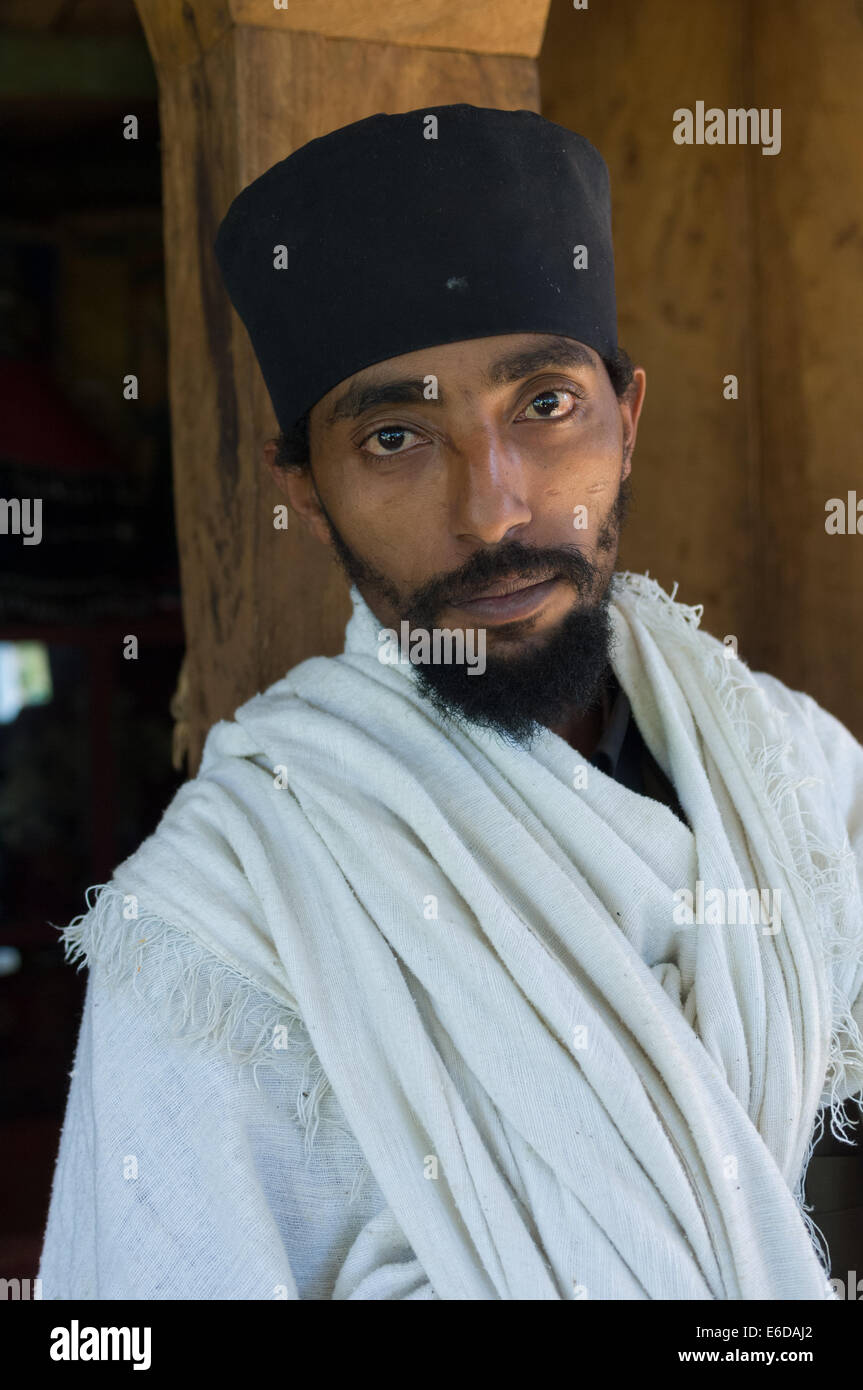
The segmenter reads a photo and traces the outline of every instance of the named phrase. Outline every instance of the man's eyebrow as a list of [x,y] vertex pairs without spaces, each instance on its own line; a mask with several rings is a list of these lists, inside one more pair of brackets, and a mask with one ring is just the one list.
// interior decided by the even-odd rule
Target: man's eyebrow
[[[444,394],[441,388],[436,398],[428,398],[425,394],[427,384],[425,378],[400,377],[365,383],[353,383],[336,401],[326,420],[328,427],[342,419],[354,419],[379,406],[416,403],[431,399],[433,403],[443,404]],[[588,348],[576,342],[562,338],[549,340],[538,347],[515,351],[493,362],[483,376],[489,385],[498,386],[517,381],[530,374],[551,366],[596,368]]]
[[595,363],[588,348],[575,341],[562,338],[549,340],[534,348],[519,350],[499,359],[490,365],[486,374],[486,379],[490,385],[508,384],[550,366],[568,366],[587,367],[595,370]]
[[409,378],[403,377],[383,380],[366,384],[354,383],[338,398],[326,420],[328,427],[341,419],[354,419],[372,409],[382,405],[416,403],[425,399],[426,383],[423,378]]

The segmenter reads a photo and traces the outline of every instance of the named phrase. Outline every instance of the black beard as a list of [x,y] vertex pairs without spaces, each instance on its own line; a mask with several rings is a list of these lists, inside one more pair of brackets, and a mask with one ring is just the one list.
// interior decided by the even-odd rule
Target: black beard
[[[575,546],[539,549],[514,541],[474,554],[458,572],[430,581],[415,593],[409,607],[392,583],[350,550],[321,503],[338,559],[351,583],[366,583],[381,592],[412,629],[433,629],[436,616],[449,600],[510,575],[543,578],[551,571],[573,586],[581,600],[553,632],[532,646],[528,619],[492,629],[499,644],[516,639],[528,641],[525,651],[511,655],[487,654],[484,672],[471,675],[467,663],[415,663],[417,688],[445,721],[456,725],[466,722],[490,730],[506,742],[528,747],[544,730],[597,705],[610,672],[612,633],[608,606],[610,578]],[[599,551],[614,552],[631,497],[629,478],[624,480],[596,541]],[[480,622],[463,625],[481,630]]]
[[[598,601],[586,607],[576,606],[542,644],[513,656],[486,655],[484,672],[472,675],[467,663],[416,663],[417,687],[447,722],[467,722],[488,729],[507,742],[528,747],[539,734],[575,714],[584,713],[598,701],[607,677],[612,641],[607,590]],[[428,625],[412,622],[414,628]]]

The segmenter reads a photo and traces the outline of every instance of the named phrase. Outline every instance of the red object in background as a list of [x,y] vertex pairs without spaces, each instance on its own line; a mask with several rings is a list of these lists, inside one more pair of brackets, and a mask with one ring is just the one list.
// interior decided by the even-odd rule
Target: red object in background
[[0,357],[0,457],[13,464],[48,467],[57,472],[111,472],[121,467],[122,463],[112,446],[96,432],[65,397],[50,370],[41,364],[8,357]]

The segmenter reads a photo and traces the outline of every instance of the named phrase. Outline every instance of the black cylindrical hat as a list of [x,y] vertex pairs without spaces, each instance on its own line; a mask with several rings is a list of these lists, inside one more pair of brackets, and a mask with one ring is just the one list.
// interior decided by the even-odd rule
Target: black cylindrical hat
[[309,142],[255,180],[235,198],[220,227],[214,247],[227,290],[248,331],[282,430],[287,430],[333,387],[368,365],[418,349],[456,341],[517,332],[557,333],[581,341],[608,358],[618,349],[609,178],[604,158],[586,138],[527,110],[502,110],[455,104],[368,117]]

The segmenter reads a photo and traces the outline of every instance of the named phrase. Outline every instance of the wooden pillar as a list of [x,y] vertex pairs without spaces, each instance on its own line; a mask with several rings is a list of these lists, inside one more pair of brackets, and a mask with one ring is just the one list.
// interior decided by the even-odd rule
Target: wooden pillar
[[541,43],[549,0],[392,0],[384,7],[357,0],[291,0],[284,10],[265,0],[136,0],[159,79],[163,163],[170,378],[176,509],[186,628],[190,775],[196,771],[207,728],[309,655],[340,652],[349,608],[346,582],[337,566],[292,515],[287,532],[273,528],[273,508],[281,499],[261,461],[262,444],[276,432],[275,418],[242,324],[229,303],[212,251],[218,225],[233,197],[263,171],[309,140],[367,115],[463,101],[487,107],[540,109],[536,59]]

